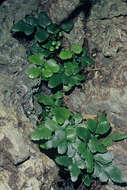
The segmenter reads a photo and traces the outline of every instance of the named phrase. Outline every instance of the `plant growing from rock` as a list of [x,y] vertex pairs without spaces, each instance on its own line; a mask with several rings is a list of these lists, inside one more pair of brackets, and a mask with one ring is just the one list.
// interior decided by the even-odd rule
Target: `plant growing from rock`
[[29,16],[29,15],[23,20],[21,20],[13,26],[12,31],[12,32],[16,33],[17,32],[21,32],[25,34],[27,36],[25,37],[30,36],[31,38],[31,48],[30,46],[31,53],[35,54],[38,53],[42,53],[47,57],[51,55],[51,53],[52,53],[59,49],[61,45],[61,41],[60,40],[62,36],[63,36],[62,31],[69,32],[73,27],[73,23],[72,21],[66,22],[61,25],[53,24],[49,17],[48,16],[43,10],[42,12],[40,12],[38,16]]
[[33,37],[31,51],[34,54],[28,57],[28,59],[35,66],[29,69],[28,75],[31,79],[40,78],[50,88],[52,93],[48,96],[41,93],[34,95],[37,97],[38,101],[44,108],[42,115],[43,122],[40,121],[36,129],[31,135],[31,140],[38,141],[40,148],[45,149],[56,149],[56,155],[55,162],[61,167],[70,172],[71,179],[74,183],[81,177],[85,186],[90,187],[93,179],[98,179],[102,182],[108,182],[109,179],[116,183],[120,184],[126,182],[118,168],[112,163],[113,159],[113,153],[108,151],[107,147],[112,145],[112,141],[118,141],[127,138],[127,134],[111,133],[111,128],[104,114],[98,116],[97,120],[89,119],[85,122],[80,114],[73,114],[70,110],[63,106],[62,100],[65,93],[69,92],[76,86],[80,86],[84,79],[83,71],[88,66],[94,66],[94,61],[88,57],[86,49],[78,45],[73,45],[71,50],[63,48],[61,38],[62,30],[69,32],[73,26],[73,22],[65,23],[61,26],[58,26],[52,23],[48,16],[42,11],[37,18],[28,15],[24,21],[19,21],[13,28],[13,32],[23,32],[27,35],[32,35]]

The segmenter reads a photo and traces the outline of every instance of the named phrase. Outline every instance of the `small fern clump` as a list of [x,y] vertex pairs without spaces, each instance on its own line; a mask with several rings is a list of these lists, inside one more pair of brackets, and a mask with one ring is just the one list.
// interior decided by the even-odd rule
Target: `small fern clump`
[[62,100],[65,93],[69,92],[76,86],[81,85],[84,80],[84,76],[83,72],[87,66],[93,67],[95,63],[92,59],[88,57],[86,49],[75,43],[70,50],[66,49],[62,46],[62,31],[68,32],[72,29],[73,25],[72,21],[67,22],[60,25],[53,24],[45,12],[41,12],[38,17],[28,16],[23,20],[14,25],[12,32],[22,32],[27,35],[32,35],[31,47],[30,48],[32,55],[28,56],[28,61],[35,65],[29,69],[28,75],[31,79],[40,78],[51,90],[51,94],[47,96],[41,93],[35,95],[44,109],[42,115],[43,122],[40,121],[35,131],[30,136],[31,140],[38,142],[40,148],[48,150],[49,149],[56,149],[56,156],[55,160],[58,165],[63,167],[70,173],[71,179],[73,182],[77,181],[80,176],[85,186],[90,187],[93,179],[98,179],[102,182],[108,182],[109,179],[116,183],[124,183],[125,181],[119,169],[112,163],[113,159],[113,153],[108,151],[107,146],[111,146],[113,141],[121,140],[127,138],[127,134],[111,133],[111,128],[104,114],[99,115],[97,120],[91,119],[84,121],[81,115],[72,113],[70,110],[63,106],[63,102]]
[[40,148],[45,149],[56,149],[57,156],[56,156],[55,160],[57,164],[66,168],[70,173],[71,179],[73,182],[77,181],[78,177],[82,178],[83,184],[89,187],[91,184],[92,180],[98,178],[102,182],[108,182],[109,179],[116,183],[124,183],[125,181],[122,175],[117,167],[112,163],[113,159],[113,153],[108,151],[107,146],[109,142],[117,141],[122,139],[127,138],[127,134],[110,133],[111,128],[104,114],[100,115],[99,116],[97,121],[92,119],[87,119],[87,122],[84,122],[80,114],[73,114],[66,108],[59,106],[55,104],[56,101],[61,99],[62,94],[56,93],[58,94],[54,94],[55,99],[53,107],[50,103],[47,103],[47,99],[39,96],[39,102],[51,108],[50,113],[46,116],[44,121],[38,125],[38,129],[35,130],[31,135],[31,139],[34,141],[38,141]]

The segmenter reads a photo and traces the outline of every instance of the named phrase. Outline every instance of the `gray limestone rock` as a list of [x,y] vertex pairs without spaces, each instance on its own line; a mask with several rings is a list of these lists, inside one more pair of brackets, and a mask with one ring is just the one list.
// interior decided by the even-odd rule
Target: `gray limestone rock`
[[[127,11],[127,7],[126,3],[120,0],[117,1],[113,0],[103,0],[101,1],[97,1],[96,5],[93,5],[89,18],[86,24],[87,28],[86,36],[88,41],[89,47],[89,52],[91,57],[95,60],[96,64],[95,69],[89,73],[94,77],[89,78],[83,85],[83,89],[76,88],[69,97],[64,98],[67,106],[74,112],[82,113],[82,115],[87,114],[97,114],[104,111],[107,113],[108,119],[111,124],[117,131],[122,132],[127,132],[127,31],[127,17],[126,15]],[[115,144],[110,150],[112,150],[114,154],[114,161],[127,180],[127,167],[126,163],[127,153],[127,144],[126,140]],[[104,186],[100,189],[111,190],[127,190],[127,186],[120,186],[109,182],[109,185]],[[92,52],[96,52],[95,54]]]
[[[34,109],[34,101],[32,97],[33,93],[37,91],[40,84],[40,80],[32,80],[28,78],[27,73],[31,66],[28,62],[25,48],[18,41],[12,37],[11,30],[13,24],[23,18],[37,9],[38,4],[37,0],[24,1],[24,0],[19,1],[7,0],[0,3],[0,190],[34,190],[32,189],[41,190],[44,186],[49,190],[52,186],[52,184],[56,177],[58,172],[53,161],[43,154],[40,151],[37,146],[30,141],[30,134],[33,130],[33,128],[36,124],[37,118],[41,112],[41,108],[37,105],[38,110],[37,113]],[[48,170],[54,167],[54,179],[51,174],[45,181],[44,174],[48,166]],[[50,163],[46,165],[43,159]],[[48,187],[47,184],[51,184]]]
[[[61,0],[53,0],[55,1],[50,0],[46,2],[45,9],[50,17],[54,23],[58,23],[58,24],[67,19],[68,19],[72,12],[75,12],[76,8],[80,6],[80,0]],[[64,33],[65,38],[67,39],[65,45],[66,48],[70,48],[72,45],[73,44],[83,45],[84,39],[84,23],[83,25],[84,14],[82,10],[81,12],[80,12],[73,18],[74,24],[74,26],[71,32],[69,33]]]
[[[0,125],[0,146],[1,156],[3,152],[4,156],[6,154],[10,161],[12,161],[15,165],[20,163],[27,159],[28,159],[29,155],[30,157],[28,145],[26,144],[22,134],[18,130],[18,129],[13,127],[18,124],[16,122],[16,121],[11,118],[7,117],[4,117],[3,120],[0,121],[4,123]],[[10,119],[10,122],[8,122],[9,121]],[[7,122],[6,121],[7,119]],[[4,160],[3,161],[4,163]]]
[[78,89],[71,94],[70,102],[70,106],[74,108],[74,110],[79,112],[83,114],[87,113],[90,114],[95,114],[99,111],[106,111],[108,114],[111,122],[112,122],[119,128],[123,128],[127,127],[127,121],[126,117],[127,109],[127,79],[126,75],[127,67],[126,61],[127,59],[127,49],[126,45],[127,41],[127,36],[126,32],[127,28],[126,21],[126,16],[119,16],[121,17],[104,20],[91,20],[87,22],[87,38],[89,43],[89,47],[91,55],[94,49],[98,50],[95,57],[96,67],[96,71],[93,71],[95,77],[84,84],[83,90],[81,93]]
[[3,190],[11,190],[11,188],[7,185],[9,184],[4,184],[1,180],[0,185],[0,189]]
[[49,15],[53,21],[54,22],[59,23],[68,18],[69,15],[79,6],[80,2],[80,0],[55,0],[51,1],[53,0],[48,0],[46,3],[45,8],[48,12]]
[[126,16],[127,14],[127,9],[126,2],[123,0],[116,0],[118,1],[114,0],[111,1],[107,0],[95,0],[95,1],[92,7],[91,12],[89,19],[92,20],[111,19],[109,18],[117,17],[122,15]]

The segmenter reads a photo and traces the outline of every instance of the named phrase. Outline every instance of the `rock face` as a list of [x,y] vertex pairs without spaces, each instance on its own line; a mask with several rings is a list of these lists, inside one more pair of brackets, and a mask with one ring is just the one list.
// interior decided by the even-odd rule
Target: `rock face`
[[[126,32],[127,28],[126,26],[127,22],[123,11],[123,15],[118,9],[117,17],[110,18],[110,16],[105,19],[100,16],[100,21],[94,14],[93,18],[93,10],[87,24],[87,31],[86,35],[89,43],[89,47],[91,55],[96,51],[95,59],[96,63],[96,71],[94,71],[95,75],[93,79],[84,84],[84,92],[82,92],[78,89],[73,92],[70,99],[72,105],[75,110],[80,112],[84,114],[85,113],[94,114],[100,111],[105,111],[109,114],[110,112],[110,119],[117,127],[121,128],[127,127],[126,116],[127,110],[127,106],[126,102],[127,98],[127,83],[126,74],[127,70],[126,66],[127,52],[127,45],[126,47],[127,40],[127,36]],[[102,12],[104,5],[108,7],[110,3],[106,2],[102,7]],[[122,7],[126,3],[122,2],[118,5]],[[95,14],[99,14],[97,8]],[[100,7],[100,3],[96,8]],[[115,120],[116,117],[117,123]]]
[[47,190],[52,189],[52,185],[58,173],[54,162],[45,155],[40,152],[36,145],[31,142],[29,137],[37,120],[37,115],[42,111],[38,106],[38,114],[34,111],[34,104],[32,96],[33,92],[37,90],[40,83],[40,80],[31,80],[27,77],[27,73],[30,66],[27,61],[27,57],[25,48],[15,39],[12,37],[11,30],[13,23],[21,19],[26,15],[37,9],[38,2],[36,0],[24,1],[25,0],[18,1],[9,0],[0,2],[0,190],[30,190],[34,189],[39,190],[43,189]]
[[[86,37],[88,41],[90,54],[94,59],[96,63],[96,69],[90,72],[94,74],[94,77],[86,82],[83,87],[83,90],[76,88],[66,101],[72,111],[78,112],[84,114],[96,114],[101,111],[105,111],[111,124],[119,131],[127,132],[127,15],[126,17],[127,9],[127,4],[120,0],[117,1],[113,0],[112,1],[108,0],[103,1],[97,1],[96,4],[92,6],[91,13],[86,23],[87,27]],[[112,147],[115,157],[115,161],[117,165],[127,179],[127,167],[126,163],[127,153],[127,141],[117,143]],[[109,183],[109,185],[105,186],[105,189],[110,190],[127,190],[127,186],[122,187]]]
[[[84,17],[83,11],[81,10],[79,11],[80,7],[79,9],[80,4],[80,0],[48,0],[45,6],[44,7],[50,17],[54,23],[58,23],[58,24],[64,21],[69,18],[69,17],[72,13],[73,15],[75,14],[77,15],[73,16],[74,24],[74,26],[71,32],[69,33],[64,33],[66,45],[64,45],[68,48],[72,46],[72,44],[79,44],[83,45],[84,39],[84,25],[82,21]],[[76,12],[77,12],[77,8],[78,9],[78,13],[73,13]]]
[[48,12],[50,17],[51,17],[54,22],[59,23],[68,18],[71,13],[79,6],[80,2],[80,0],[63,0],[65,1],[61,0],[48,0],[46,3],[45,8],[46,8]]
[[[16,123],[16,121],[8,116],[4,114],[4,117],[2,113],[1,121],[0,132],[0,139],[1,161],[1,166],[3,165],[6,158],[4,160],[4,156],[6,155],[14,165],[18,164],[29,158],[30,154],[29,153],[29,149],[27,144],[26,144],[24,139],[22,135],[18,130],[19,129],[15,127],[17,126],[18,128],[18,123]],[[1,112],[3,110],[2,108]]]
[[[26,50],[17,40],[13,38],[10,31],[14,23],[18,21],[37,9],[38,4],[37,0],[31,0],[27,1],[21,0],[7,0],[0,2],[0,190],[49,190],[53,189],[52,184],[56,177],[58,172],[53,161],[39,151],[36,145],[29,140],[29,136],[37,120],[37,115],[41,113],[41,108],[37,106],[37,113],[35,113],[34,106],[34,102],[32,96],[33,92],[37,91],[40,80],[29,80],[26,74],[30,66],[27,61]],[[127,133],[127,94],[127,83],[126,74],[127,68],[126,64],[127,54],[127,15],[126,17],[127,8],[126,3],[121,0],[104,0],[92,0],[93,4],[89,18],[87,22],[87,31],[86,36],[88,40],[91,56],[93,55],[96,62],[96,71],[93,79],[84,84],[84,90],[82,91],[76,89],[70,96],[67,103],[71,110],[77,112],[91,114],[95,114],[99,111],[106,111],[110,122],[119,130],[126,131]],[[79,0],[53,0],[49,0],[47,4],[49,6],[48,12],[54,22],[60,23],[64,19],[76,8],[79,3]],[[125,176],[127,176],[127,142],[123,141],[113,145],[112,149],[115,156],[115,162]],[[71,45],[73,42],[83,44],[84,34],[81,14],[79,16],[75,18],[75,26],[71,33],[72,34],[65,34],[66,38],[70,40]],[[127,190],[127,187],[121,187],[110,182],[107,186],[103,186],[103,190]]]

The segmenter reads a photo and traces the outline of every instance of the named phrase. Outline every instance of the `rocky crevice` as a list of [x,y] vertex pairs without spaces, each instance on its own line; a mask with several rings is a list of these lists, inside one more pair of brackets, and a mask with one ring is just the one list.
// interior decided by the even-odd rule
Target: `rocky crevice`
[[[37,113],[34,109],[33,93],[38,90],[40,84],[40,80],[29,80],[26,74],[31,65],[27,61],[26,49],[18,41],[12,37],[11,30],[13,24],[32,12],[35,12],[38,8],[38,2],[35,0],[23,1],[25,0],[5,0],[0,5],[0,89],[0,190],[49,190],[53,189],[52,184],[56,179],[58,172],[56,168],[55,163],[44,154],[42,154],[35,144],[30,141],[29,136],[35,126],[38,115],[42,112],[41,108],[37,104]],[[121,131],[127,132],[127,121],[126,117],[127,113],[127,97],[126,60],[127,56],[126,52],[127,48],[127,16],[127,4],[120,0],[104,0],[106,1],[94,0],[88,19],[84,21],[84,16],[83,12],[74,19],[75,25],[70,34],[64,34],[69,44],[73,44],[73,42],[82,44],[84,44],[84,36],[88,41],[89,53],[92,57],[93,53],[97,70],[94,71],[94,77],[86,81],[83,86],[84,89],[76,88],[71,95],[65,98],[65,102],[71,111],[83,114],[97,114],[99,110],[106,111],[110,122],[114,127]],[[48,13],[54,22],[59,22],[68,17],[69,14],[75,9],[79,2],[79,0],[74,0],[66,1],[57,0],[50,2],[52,6],[48,7]],[[127,162],[127,150],[126,148],[127,142],[123,141],[113,145],[112,149],[115,155],[115,161],[118,166],[126,177],[127,175],[127,168],[125,163]],[[107,186],[100,187],[107,190],[127,190],[127,187],[122,187],[114,185],[110,182]],[[40,9],[45,7],[44,4]],[[84,31],[84,25],[86,26]]]

